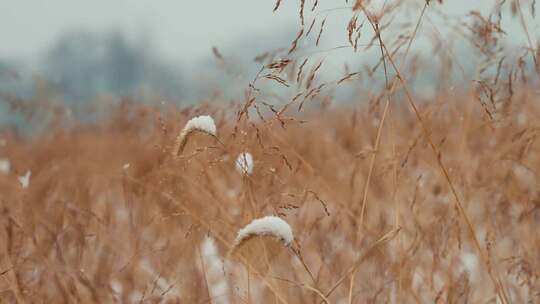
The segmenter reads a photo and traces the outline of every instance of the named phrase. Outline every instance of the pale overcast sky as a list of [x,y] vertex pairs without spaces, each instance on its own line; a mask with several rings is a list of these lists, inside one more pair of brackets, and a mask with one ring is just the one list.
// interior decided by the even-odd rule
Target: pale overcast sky
[[119,29],[130,35],[151,37],[157,49],[168,57],[187,56],[198,56],[202,52],[208,53],[212,45],[221,45],[247,34],[258,32],[262,33],[293,26],[297,21],[294,17],[296,12],[285,9],[277,14],[272,14],[273,1],[249,0],[219,1],[177,0],[94,0],[90,1],[60,0],[47,1],[43,0],[0,0],[0,36],[3,42],[0,47],[0,55],[33,55],[49,45],[66,30],[79,29],[104,30]]
[[[120,30],[130,36],[148,38],[153,42],[153,49],[166,58],[172,60],[192,61],[209,55],[211,47],[215,45],[226,48],[243,37],[256,35],[267,36],[274,32],[289,29],[296,31],[298,24],[298,0],[283,0],[278,12],[272,13],[275,0],[234,0],[230,1],[168,0],[47,0],[0,0],[0,55],[21,58],[31,58],[43,52],[65,31],[79,29],[102,31],[113,29]],[[485,7],[485,3],[493,3],[492,0],[446,0],[445,11],[457,14],[462,13],[474,8]],[[320,7],[334,8],[345,5],[345,1],[329,0],[319,0]],[[539,33],[538,21],[532,30],[534,35]],[[421,4],[425,0],[410,0]],[[345,12],[344,16],[350,16],[349,12]],[[307,0],[308,5],[313,1]]]

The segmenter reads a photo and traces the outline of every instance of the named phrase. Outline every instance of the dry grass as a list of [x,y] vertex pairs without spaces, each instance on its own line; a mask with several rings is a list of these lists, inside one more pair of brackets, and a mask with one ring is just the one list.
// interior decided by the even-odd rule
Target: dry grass
[[[412,114],[405,108],[392,110],[392,126],[383,126],[379,149],[373,150],[380,115],[368,111],[367,105],[351,108],[312,109],[306,116],[307,123],[282,128],[279,123],[242,123],[235,126],[226,110],[206,108],[217,120],[219,137],[225,146],[217,145],[213,138],[193,135],[180,159],[170,157],[170,147],[185,122],[197,113],[170,109],[164,118],[157,109],[133,107],[131,119],[124,119],[126,107],[98,128],[53,129],[49,135],[28,142],[11,137],[1,153],[11,160],[14,173],[1,177],[2,209],[2,300],[7,303],[19,298],[23,302],[158,302],[162,300],[198,303],[208,300],[213,285],[227,283],[223,297],[236,304],[248,300],[246,269],[240,262],[226,258],[238,230],[254,218],[270,214],[280,215],[292,225],[299,251],[309,271],[305,269],[293,250],[269,244],[255,249],[250,285],[251,301],[273,303],[278,297],[289,303],[310,303],[322,297],[308,287],[327,295],[331,304],[350,298],[355,302],[440,302],[492,302],[497,296],[456,209],[447,183],[439,172],[437,162]],[[538,178],[540,147],[537,142],[538,98],[524,92],[499,122],[489,122],[472,96],[439,97],[438,101],[421,107],[427,125],[484,250],[488,253],[492,270],[498,272],[511,302],[538,301],[538,274]],[[250,151],[255,158],[254,174],[246,178],[235,170],[235,158],[242,151]],[[359,226],[364,186],[373,152],[378,155],[371,179],[363,226]],[[217,256],[207,257],[201,246],[207,236],[217,242]],[[23,190],[16,179],[28,169],[33,171],[29,188]],[[221,271],[209,271],[208,258],[210,264],[225,263]],[[393,234],[377,244],[378,239],[394,230]],[[349,274],[353,267],[356,272],[354,283]]]
[[[11,160],[11,172],[0,176],[0,302],[13,303],[399,303],[540,303],[540,236],[536,230],[540,220],[540,153],[539,134],[540,97],[537,90],[539,68],[532,27],[526,23],[526,11],[534,11],[534,1],[511,1],[507,2],[526,35],[525,47],[511,54],[501,47],[505,33],[500,23],[501,7],[496,5],[490,13],[472,12],[459,21],[454,31],[478,51],[481,63],[473,80],[461,89],[453,88],[455,73],[466,74],[438,29],[430,28],[435,52],[428,58],[413,57],[411,49],[424,23],[441,14],[433,0],[412,8],[418,19],[393,27],[392,17],[403,9],[411,9],[401,1],[389,1],[377,10],[371,1],[351,1],[346,8],[352,15],[343,25],[347,45],[332,49],[380,53],[378,61],[355,71],[348,68],[335,81],[323,81],[323,71],[329,64],[315,52],[306,50],[304,43],[317,22],[311,42],[316,48],[324,39],[326,22],[333,22],[331,11],[320,8],[318,1],[299,1],[299,6],[300,27],[290,46],[256,57],[262,68],[248,85],[244,100],[230,105],[200,105],[191,107],[147,106],[129,102],[97,106],[108,111],[107,118],[95,124],[63,127],[68,112],[60,106],[50,107],[45,99],[29,103],[4,96],[13,110],[31,116],[48,111],[54,114],[49,128],[38,137],[24,137],[4,129],[5,146],[0,147],[1,156]],[[285,246],[271,237],[251,237],[235,252],[236,232],[254,219],[267,215],[279,216],[292,226],[294,242]],[[420,99],[410,84],[424,64],[440,66],[437,93],[428,100]],[[197,115],[212,115],[218,128],[216,136],[197,132],[181,133],[186,122]],[[362,93],[353,103],[334,105],[331,92],[342,84],[357,81]],[[243,174],[235,168],[239,153],[253,154],[253,174]],[[362,88],[376,81],[377,72],[385,84],[380,90]],[[32,171],[28,188],[21,187],[18,178],[28,171]],[[227,59],[214,47],[214,55],[226,69]],[[277,93],[297,88],[288,99]],[[265,83],[275,83],[274,92],[268,92]],[[279,0],[275,4],[276,14],[282,9]]]

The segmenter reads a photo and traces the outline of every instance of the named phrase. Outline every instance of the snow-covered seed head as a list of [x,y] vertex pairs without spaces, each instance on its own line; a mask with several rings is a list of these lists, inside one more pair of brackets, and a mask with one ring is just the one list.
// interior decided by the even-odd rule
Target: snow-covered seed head
[[203,116],[199,116],[195,117],[188,121],[183,130],[183,132],[187,132],[188,133],[194,131],[199,131],[210,134],[215,136],[216,134],[216,126],[214,121],[212,117],[207,115],[201,115]]
[[253,168],[254,164],[252,155],[248,152],[242,152],[238,157],[235,163],[236,169],[240,174],[247,175],[251,175],[253,172]]
[[19,176],[18,179],[23,189],[28,188],[28,187],[30,183],[31,171],[27,171],[24,176]]
[[196,131],[200,132],[205,133],[212,136],[216,136],[216,126],[214,121],[212,117],[207,115],[203,115],[192,118],[188,121],[175,141],[175,145],[173,151],[173,156],[176,156],[180,154],[184,148],[187,142],[189,135]]
[[276,239],[288,247],[292,244],[294,237],[291,228],[287,222],[280,218],[275,216],[267,216],[254,220],[239,231],[234,243],[233,250],[240,248],[243,244],[254,237],[269,236]]

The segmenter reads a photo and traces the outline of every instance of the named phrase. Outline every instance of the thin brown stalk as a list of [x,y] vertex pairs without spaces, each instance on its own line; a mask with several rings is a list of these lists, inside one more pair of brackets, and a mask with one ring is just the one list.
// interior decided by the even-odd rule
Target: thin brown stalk
[[[482,248],[476,236],[473,226],[466,213],[462,203],[446,168],[442,162],[442,157],[441,153],[437,147],[433,142],[430,134],[426,126],[406,83],[401,74],[399,69],[396,65],[385,44],[381,42],[382,47],[387,54],[389,62],[390,62],[396,74],[396,76],[404,90],[408,104],[410,105],[424,133],[424,135],[436,157],[438,166],[443,174],[450,188],[455,200],[455,202],[461,216],[466,223],[469,233],[478,252],[488,271],[488,273],[493,283],[501,301],[504,303],[509,303],[508,299],[501,282],[500,278],[496,278],[493,274],[490,268],[491,263]],[[367,13],[363,7],[364,12],[372,25],[375,29],[375,26],[370,19]]]
[[[373,153],[371,157],[369,170],[366,182],[364,188],[364,192],[363,196],[359,228],[363,226],[364,214],[367,203],[367,199],[371,177],[375,163],[377,153]],[[391,98],[395,88],[396,81],[393,81],[387,97],[382,117],[379,123],[374,147],[374,151],[378,152],[379,143],[383,125],[386,117],[386,114],[388,110]],[[407,56],[413,41],[416,36],[426,9],[427,9],[427,2],[423,8],[421,13],[417,21],[415,28],[407,46],[406,52],[402,61],[401,62],[400,67],[404,65],[406,61]],[[385,71],[386,88],[388,88],[388,74],[386,68],[385,55],[383,49],[382,39],[380,36],[380,32],[377,26],[372,23],[375,33],[378,37],[381,50],[381,54],[384,65]],[[364,11],[364,12],[371,24],[371,20],[368,12]]]
[[520,2],[520,0],[516,0],[516,3],[521,24],[526,35],[532,57],[535,65],[535,69],[539,76],[540,76],[540,67],[538,61],[538,59],[536,55],[535,48],[532,42],[531,36],[529,32],[527,24],[525,20],[522,8]]
[[359,257],[356,260],[346,273],[341,276],[332,286],[324,296],[329,297],[343,282],[346,278],[350,277],[373,252],[381,245],[393,239],[399,232],[401,228],[397,229],[393,229],[387,233],[382,236],[376,241],[366,249],[366,251]]
[[[203,278],[205,285],[208,297],[210,299],[212,298],[206,272],[206,267],[203,260],[201,252],[199,248],[196,249],[196,250],[198,254],[202,270]],[[157,278],[156,281],[157,283]]]
[[325,21],[326,23],[326,18],[324,19],[323,20],[321,24],[320,30],[316,40],[316,46],[318,46],[324,29]]

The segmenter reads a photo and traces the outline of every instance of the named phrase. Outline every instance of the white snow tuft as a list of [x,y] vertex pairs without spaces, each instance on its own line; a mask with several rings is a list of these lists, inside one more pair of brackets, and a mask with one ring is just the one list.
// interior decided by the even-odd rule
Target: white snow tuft
[[188,121],[183,130],[183,132],[188,133],[195,130],[207,133],[212,135],[216,135],[216,126],[214,121],[212,117],[207,115],[203,115],[201,116],[195,117]]
[[248,152],[242,152],[238,157],[235,163],[237,171],[241,174],[246,175],[250,175],[254,172],[253,171],[254,164],[252,155]]
[[18,179],[23,189],[28,188],[28,187],[30,183],[31,171],[27,171],[24,176],[19,176]]
[[262,218],[256,219],[254,220],[239,231],[237,237],[235,241],[235,247],[241,244],[245,240],[251,237],[256,236],[271,236],[276,238],[282,242],[287,246],[291,245],[294,238],[291,228],[287,222],[280,218],[275,216],[267,216]]
[[216,126],[213,118],[207,115],[195,117],[188,121],[176,139],[172,153],[173,157],[179,156],[182,152],[186,144],[189,137],[193,132],[198,131],[213,136],[217,138],[216,131]]

